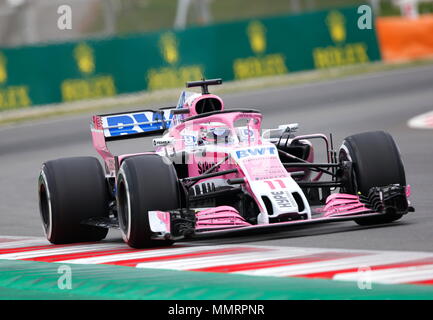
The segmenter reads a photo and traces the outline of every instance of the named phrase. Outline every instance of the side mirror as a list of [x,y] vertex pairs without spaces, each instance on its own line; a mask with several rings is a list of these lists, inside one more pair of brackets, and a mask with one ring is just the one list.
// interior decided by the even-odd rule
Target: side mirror
[[285,124],[278,126],[278,130],[279,129],[283,130],[282,134],[283,133],[287,132],[292,133],[296,132],[299,128],[299,123],[293,123],[289,124]]
[[[262,135],[262,139],[271,139],[282,136],[285,133],[293,133],[297,131],[299,127],[299,123],[290,123],[292,124],[287,124],[279,125],[278,128],[274,129],[268,129],[263,131]],[[271,138],[271,134],[272,132],[272,136]]]

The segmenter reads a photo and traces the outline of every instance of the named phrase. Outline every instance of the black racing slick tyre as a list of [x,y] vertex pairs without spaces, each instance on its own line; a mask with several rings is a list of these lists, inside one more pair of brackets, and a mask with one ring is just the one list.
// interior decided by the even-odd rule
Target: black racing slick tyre
[[149,223],[148,211],[157,210],[166,211],[180,208],[180,191],[178,178],[175,170],[173,164],[164,161],[161,156],[154,154],[143,155],[131,157],[124,160],[119,170],[117,177],[116,192],[118,211],[119,226],[124,240],[128,245],[134,248],[140,248],[171,245],[173,242],[169,240],[152,240],[152,234]]
[[[351,161],[354,172],[350,188],[346,192],[357,194],[367,195],[371,187],[379,187],[394,184],[406,185],[405,171],[398,147],[390,134],[383,131],[376,131],[357,134],[345,138],[339,152],[339,161]],[[403,216],[399,214],[389,214],[385,216],[359,219],[354,221],[360,225],[371,225],[391,222],[399,219]]]
[[98,160],[92,157],[73,157],[54,160],[44,163],[38,181],[39,207],[45,233],[48,240],[54,244],[61,244],[78,242],[99,241],[106,237],[108,229],[99,227],[82,224],[84,220],[95,217],[108,217],[108,192],[102,168]]

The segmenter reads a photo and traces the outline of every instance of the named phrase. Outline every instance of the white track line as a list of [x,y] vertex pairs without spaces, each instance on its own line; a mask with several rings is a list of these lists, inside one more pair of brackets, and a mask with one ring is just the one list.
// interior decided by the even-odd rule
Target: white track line
[[93,245],[88,245],[72,246],[56,248],[55,247],[48,249],[47,248],[41,249],[35,249],[30,251],[18,252],[14,253],[0,254],[0,259],[16,260],[33,258],[50,256],[62,254],[68,254],[104,250],[121,249],[126,247],[119,245],[107,244],[103,244],[97,245],[91,244]]
[[50,245],[50,244],[47,240],[41,239],[40,240],[34,239],[24,239],[26,240],[21,239],[17,239],[16,241],[0,243],[0,250],[3,249],[8,249],[25,247],[38,246],[43,246]]
[[[170,248],[144,251],[133,252],[129,253],[108,255],[106,256],[94,257],[59,261],[59,263],[89,264],[97,264],[120,261],[127,260],[131,260],[143,258],[170,256],[171,255],[185,254],[197,252],[201,251],[221,249],[225,248],[229,248],[229,246],[201,246],[203,247]],[[231,247],[239,247],[237,246],[230,246]]]
[[246,263],[288,258],[293,258],[304,255],[304,253],[299,251],[287,252],[276,250],[268,252],[242,253],[235,253],[223,254],[216,256],[201,257],[166,261],[148,262],[139,263],[136,267],[141,268],[171,269],[178,270],[185,270],[198,269],[208,267],[214,267]]
[[425,113],[412,118],[408,120],[407,124],[410,128],[419,129],[433,129],[433,110],[429,112]]
[[375,283],[383,283],[387,284],[402,283],[414,282],[428,280],[433,279],[433,264],[417,266],[395,268],[383,270],[376,270],[368,271],[361,273],[343,273],[335,275],[332,279],[336,280],[351,281],[368,280]]
[[45,240],[46,242],[45,238],[40,237],[24,236],[16,236],[2,235],[1,237],[0,235],[0,239],[20,240],[24,240],[22,239],[28,240],[32,240],[30,239],[37,240]]
[[420,253],[407,253],[403,254],[398,252],[380,253],[371,252],[374,254],[370,255],[357,257],[336,259],[335,260],[300,264],[289,266],[276,267],[263,269],[251,270],[235,272],[233,273],[261,276],[276,276],[281,277],[305,275],[313,273],[333,271],[354,268],[361,268],[375,265],[395,263],[428,257],[432,257],[432,255],[427,253],[424,254]]
[[[48,247],[13,253],[0,254],[0,259],[12,260],[54,256],[97,251],[107,251],[107,255],[94,257],[58,261],[58,263],[95,264],[150,258],[168,257],[160,261],[141,262],[137,264],[137,268],[146,268],[186,270],[254,263],[283,259],[290,259],[328,252],[331,260],[326,260],[315,262],[305,262],[284,266],[263,268],[239,271],[232,273],[258,276],[275,276],[279,277],[298,276],[305,276],[312,273],[335,272],[333,279],[343,281],[358,281],[367,279],[373,283],[407,283],[433,279],[433,264],[405,267],[400,267],[378,270],[359,269],[361,272],[343,272],[347,269],[365,268],[390,264],[396,264],[426,258],[433,258],[433,253],[422,252],[379,251],[324,248],[281,247],[269,246],[234,245],[216,245],[176,247],[119,253],[114,253],[109,251],[129,248],[124,243],[100,242],[101,243],[64,246],[59,247],[54,245]],[[0,236],[0,238],[15,240],[10,242],[0,243],[0,249],[15,249],[50,245],[45,239],[40,238]],[[201,256],[180,258],[171,256],[199,253],[206,251],[216,251]],[[332,253],[343,253],[366,254],[361,256],[351,257],[332,257]],[[256,252],[249,251],[217,252],[226,249],[244,249],[258,250]],[[338,273],[339,269],[343,273]]]

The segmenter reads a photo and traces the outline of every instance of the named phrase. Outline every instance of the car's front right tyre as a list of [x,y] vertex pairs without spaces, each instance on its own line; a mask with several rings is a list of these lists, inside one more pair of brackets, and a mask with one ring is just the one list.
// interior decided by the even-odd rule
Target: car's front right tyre
[[39,208],[43,226],[47,239],[54,244],[61,244],[78,242],[97,241],[104,239],[108,233],[108,229],[84,224],[82,223],[89,218],[108,216],[108,192],[102,167],[97,159],[92,157],[74,157],[59,159],[45,162],[39,175],[38,184]]
[[[406,186],[406,178],[403,164],[397,144],[389,133],[382,131],[373,131],[352,135],[345,138],[339,152],[339,161],[352,161],[354,173],[350,188],[345,192],[356,194],[368,195],[369,191],[372,187],[381,187],[396,184],[402,186]],[[358,219],[354,220],[357,224],[365,226],[392,222],[401,218],[401,214],[391,213],[383,216]]]

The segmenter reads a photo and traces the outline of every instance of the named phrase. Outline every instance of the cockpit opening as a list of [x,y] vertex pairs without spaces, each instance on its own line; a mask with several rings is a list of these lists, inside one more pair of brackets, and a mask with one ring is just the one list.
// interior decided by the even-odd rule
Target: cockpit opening
[[207,98],[203,98],[196,102],[195,106],[195,110],[197,114],[201,114],[216,111],[220,111],[222,110],[222,106],[221,101],[215,98],[209,97]]

